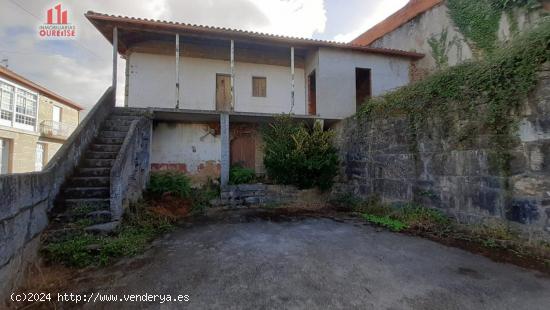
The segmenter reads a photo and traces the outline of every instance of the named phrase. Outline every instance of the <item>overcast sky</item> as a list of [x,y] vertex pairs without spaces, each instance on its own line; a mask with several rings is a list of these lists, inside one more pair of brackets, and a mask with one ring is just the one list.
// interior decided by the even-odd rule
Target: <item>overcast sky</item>
[[[94,27],[82,15],[89,10],[104,13],[235,28],[325,40],[350,41],[406,4],[409,0],[142,0],[75,0],[71,1],[27,0],[0,0],[0,59],[8,59],[10,69],[43,86],[82,105],[87,109],[91,107],[110,84],[112,47]],[[39,25],[45,22],[47,9],[59,4],[69,11],[69,22],[76,25],[78,36],[76,40],[43,40],[38,38],[37,31]],[[119,85],[124,85],[124,60],[119,60]],[[120,104],[122,95],[120,90],[118,96]]]

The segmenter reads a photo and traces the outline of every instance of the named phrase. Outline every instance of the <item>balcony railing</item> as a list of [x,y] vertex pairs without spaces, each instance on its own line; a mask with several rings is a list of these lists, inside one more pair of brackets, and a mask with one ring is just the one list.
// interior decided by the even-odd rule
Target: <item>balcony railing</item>
[[75,128],[75,126],[63,123],[50,120],[45,120],[40,123],[40,131],[41,135],[52,138],[59,138],[63,139],[68,138]]

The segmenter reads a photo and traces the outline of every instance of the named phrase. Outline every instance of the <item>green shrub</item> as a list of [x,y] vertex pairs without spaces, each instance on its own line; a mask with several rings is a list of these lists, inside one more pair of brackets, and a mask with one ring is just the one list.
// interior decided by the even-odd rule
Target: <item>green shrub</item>
[[192,201],[192,206],[191,215],[201,215],[205,214],[206,210],[210,205],[210,201],[219,197],[220,193],[220,187],[218,184],[214,183],[212,179],[208,179],[207,183],[198,189],[193,189],[191,197]]
[[191,187],[189,178],[184,173],[176,171],[162,171],[158,172],[152,172],[149,187],[149,192],[155,195],[159,196],[168,193],[176,196],[182,198],[188,198],[191,192]]
[[323,190],[327,190],[332,186],[333,180],[337,173],[339,163],[336,149],[332,144],[334,133],[330,131],[324,131],[320,123],[316,123],[311,129],[300,123],[293,122],[290,116],[280,116],[271,124],[263,130],[264,148],[264,163],[268,176],[277,183],[294,185],[300,188],[308,188],[317,187]]
[[232,167],[231,165],[229,180],[229,184],[247,184],[252,183],[255,181],[256,177],[255,171],[253,169],[245,168],[240,165],[233,165]]
[[408,225],[399,220],[394,219],[388,216],[381,216],[368,214],[364,214],[363,217],[366,220],[377,225],[385,227],[391,230],[396,232],[401,231],[408,228]]

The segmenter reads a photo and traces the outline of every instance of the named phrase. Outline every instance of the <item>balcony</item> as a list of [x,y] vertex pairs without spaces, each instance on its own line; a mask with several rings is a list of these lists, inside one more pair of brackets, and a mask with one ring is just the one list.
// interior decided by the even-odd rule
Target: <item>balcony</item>
[[45,120],[40,123],[40,134],[45,137],[57,139],[64,139],[68,138],[75,128],[75,126],[63,123],[50,120]]

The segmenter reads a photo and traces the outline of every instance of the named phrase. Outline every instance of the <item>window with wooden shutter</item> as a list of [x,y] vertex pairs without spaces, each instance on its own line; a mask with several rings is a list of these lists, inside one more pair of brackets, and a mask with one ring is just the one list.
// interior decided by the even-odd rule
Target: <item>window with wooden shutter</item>
[[266,97],[266,78],[264,77],[253,77],[252,79],[253,93],[253,97]]

